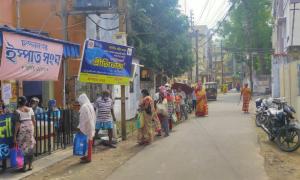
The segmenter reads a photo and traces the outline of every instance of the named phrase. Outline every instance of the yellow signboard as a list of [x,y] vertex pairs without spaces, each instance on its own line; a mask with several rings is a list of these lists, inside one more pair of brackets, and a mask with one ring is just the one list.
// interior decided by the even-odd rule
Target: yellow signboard
[[105,84],[115,84],[124,85],[128,86],[130,81],[130,78],[128,77],[110,76],[97,74],[81,73],[79,79],[79,81],[84,82],[90,83]]

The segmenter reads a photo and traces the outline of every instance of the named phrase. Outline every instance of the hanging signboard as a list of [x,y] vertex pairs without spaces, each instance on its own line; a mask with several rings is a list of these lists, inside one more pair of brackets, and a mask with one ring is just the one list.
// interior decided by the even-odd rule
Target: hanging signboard
[[105,42],[90,39],[85,41],[84,50],[81,62],[81,66],[79,74],[79,81],[83,82],[92,83],[108,84],[123,85],[129,85],[131,72],[133,49],[132,47],[123,46]]
[[58,80],[59,71],[62,59],[63,48],[62,44],[32,38],[16,34],[7,32],[3,32],[3,41],[2,58],[0,64],[0,80]]
[[13,142],[13,136],[12,125],[11,116],[9,115],[0,115],[0,160],[6,159],[9,156],[10,148]]

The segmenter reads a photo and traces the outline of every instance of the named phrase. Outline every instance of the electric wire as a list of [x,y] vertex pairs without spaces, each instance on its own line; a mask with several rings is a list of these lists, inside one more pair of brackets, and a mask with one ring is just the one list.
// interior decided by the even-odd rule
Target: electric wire
[[99,23],[95,22],[88,14],[87,18],[92,22],[99,28],[106,31],[111,31],[116,30],[120,27],[119,26],[112,28],[105,28],[97,24]]
[[202,17],[208,6],[208,3],[211,1],[207,0],[206,0],[205,5],[202,10],[199,17],[198,22],[199,23],[201,21]]

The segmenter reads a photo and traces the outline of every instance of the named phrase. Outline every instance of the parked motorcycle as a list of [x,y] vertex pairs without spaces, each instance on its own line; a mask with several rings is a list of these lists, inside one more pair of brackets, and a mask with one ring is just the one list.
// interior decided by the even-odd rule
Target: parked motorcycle
[[295,120],[294,115],[296,112],[294,108],[286,103],[283,99],[271,99],[266,100],[262,100],[261,103],[257,99],[257,119],[256,121],[258,126],[259,126],[267,133],[270,140],[275,142],[278,147],[283,151],[290,152],[294,151],[298,149],[300,145],[300,126],[299,122]]
[[255,102],[256,104],[256,118],[255,122],[257,127],[260,127],[261,125],[262,124],[267,120],[268,114],[267,112],[269,108],[271,108],[273,104],[273,100],[272,98],[266,99],[258,98],[258,100],[257,98]]

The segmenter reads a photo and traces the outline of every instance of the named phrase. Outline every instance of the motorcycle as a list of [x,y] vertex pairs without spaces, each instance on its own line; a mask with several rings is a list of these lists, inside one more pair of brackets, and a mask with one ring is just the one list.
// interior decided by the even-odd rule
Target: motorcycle
[[257,98],[255,102],[256,104],[256,118],[255,122],[257,127],[260,127],[266,120],[268,116],[267,110],[272,107],[273,103],[273,98],[266,99],[258,98],[258,100]]
[[[270,141],[274,141],[277,146],[283,151],[287,152],[291,152],[297,150],[300,145],[300,126],[299,122],[294,119],[294,113],[296,113],[295,109],[284,101],[280,99],[269,99],[268,105],[270,105],[268,109],[264,109],[263,114],[260,118],[259,124],[262,129],[267,133]],[[271,100],[272,100],[272,104],[269,104]],[[261,117],[265,117],[263,121]]]

